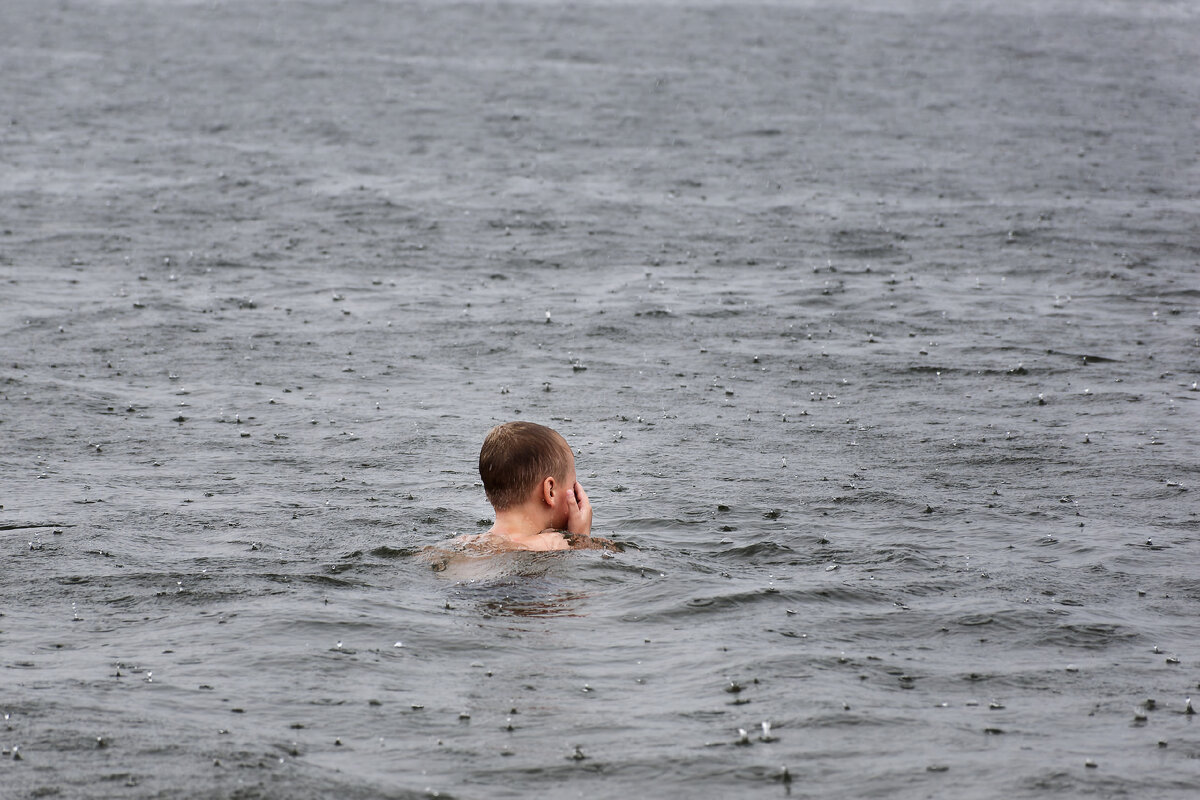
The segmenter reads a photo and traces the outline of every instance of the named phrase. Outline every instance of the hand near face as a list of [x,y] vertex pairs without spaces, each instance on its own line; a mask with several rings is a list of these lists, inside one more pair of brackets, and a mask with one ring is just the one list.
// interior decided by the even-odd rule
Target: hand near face
[[572,534],[590,535],[593,513],[589,499],[581,484],[577,480],[571,490],[567,493],[568,511],[567,530]]

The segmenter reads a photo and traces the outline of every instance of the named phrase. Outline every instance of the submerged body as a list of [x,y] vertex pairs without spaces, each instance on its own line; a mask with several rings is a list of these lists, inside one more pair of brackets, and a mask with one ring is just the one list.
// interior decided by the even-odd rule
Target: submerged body
[[494,527],[485,533],[462,536],[452,541],[461,549],[483,554],[494,552],[517,551],[545,551],[599,549],[617,549],[615,543],[610,540],[598,537],[593,537],[587,533],[574,533],[568,530],[546,529],[533,534],[511,534],[500,531]]
[[612,540],[563,530],[547,529],[534,534],[524,536],[504,534],[493,529],[484,533],[460,536],[440,546],[431,546],[420,552],[418,556],[430,562],[433,570],[442,572],[453,566],[459,566],[504,553],[525,552],[543,552],[573,550],[605,550],[619,552],[624,548]]

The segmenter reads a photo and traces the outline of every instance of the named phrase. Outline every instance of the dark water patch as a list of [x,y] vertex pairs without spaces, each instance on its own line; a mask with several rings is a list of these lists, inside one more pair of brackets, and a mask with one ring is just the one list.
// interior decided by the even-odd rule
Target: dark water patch
[[957,374],[969,372],[963,368],[934,365],[910,364],[902,368],[906,372],[917,374],[932,374],[938,376],[944,376],[948,377]]
[[1082,364],[1097,363],[1120,363],[1123,359],[1113,357],[1101,356],[1092,354],[1072,353],[1051,349],[1047,349],[1045,354],[1049,355],[1062,356],[1077,360]]
[[671,532],[684,532],[692,530],[696,526],[706,523],[705,517],[699,515],[694,519],[688,519],[682,518],[668,519],[660,517],[642,518],[623,518],[613,521],[622,529],[644,532],[640,538],[648,540],[659,534]]
[[646,618],[652,620],[685,619],[694,617],[700,619],[709,614],[723,615],[735,611],[750,611],[763,606],[779,606],[786,612],[785,619],[795,609],[812,606],[826,606],[830,608],[857,607],[879,604],[882,600],[877,592],[842,585],[805,589],[783,589],[772,587],[720,594],[693,597],[670,609],[648,610]]
[[[911,724],[911,718],[901,715],[882,714],[874,710],[867,712],[861,709],[855,709],[853,706],[840,712],[821,713],[803,718],[796,723],[813,729],[830,731],[841,730],[856,731],[867,728],[878,728],[891,729]],[[783,728],[779,732],[783,735]]]
[[703,614],[726,611],[730,609],[751,606],[763,601],[776,602],[780,601],[782,593],[778,590],[770,588],[760,590],[691,598],[684,603],[689,613]]
[[959,615],[950,620],[956,628],[977,630],[986,628],[993,635],[999,631],[1009,634],[1025,631],[1041,631],[1047,624],[1042,616],[1034,610],[996,609]]
[[[851,507],[862,505],[869,506],[873,512],[886,513],[890,509],[902,509],[920,511],[929,504],[916,498],[906,497],[890,491],[869,489],[851,484],[843,484],[839,487],[840,493],[820,498],[822,505],[817,508],[824,508],[840,506]],[[824,502],[831,505],[825,507]]]
[[293,585],[309,585],[321,588],[349,589],[364,586],[362,582],[348,579],[338,578],[322,574],[292,574],[270,573],[256,573],[249,577],[267,581],[274,584]]
[[1031,643],[1036,645],[1057,646],[1087,649],[1102,649],[1117,645],[1134,643],[1143,638],[1142,634],[1121,625],[1094,623],[1092,624],[1073,624],[1057,625],[1048,630],[1036,633]]
[[750,544],[728,548],[714,553],[713,556],[724,561],[745,562],[759,564],[799,564],[807,562],[793,548],[770,541],[758,541]]
[[[1200,580],[1184,575],[1162,576],[1151,585],[1165,598],[1177,600],[1184,603],[1200,601]],[[1186,572],[1187,568],[1184,564],[1175,565],[1173,571]]]
[[727,307],[696,309],[689,309],[686,314],[691,317],[710,320],[720,320],[731,319],[755,313],[755,309],[741,306],[725,306]]
[[[645,579],[647,571],[654,572],[657,568],[640,561],[636,554],[610,557],[602,554],[577,553],[574,562],[573,567],[581,578],[590,584],[626,586],[631,579]],[[701,565],[697,568],[711,575],[717,569],[709,565]]]
[[620,327],[610,324],[600,324],[588,328],[586,332],[586,336],[603,338],[607,341],[619,342],[625,340],[631,335],[629,329],[624,327]]
[[[907,575],[897,584],[896,595],[911,603],[911,598],[923,598],[947,595],[954,596],[976,585],[976,581],[973,575],[960,573],[952,577],[949,570],[942,568],[938,577],[923,581],[918,581]],[[870,568],[864,571],[872,574],[887,573],[889,566]],[[934,571],[940,571],[935,567],[931,567]]]
[[[1143,765],[1139,769],[1128,763],[1128,759],[1080,758],[1073,753],[1075,763],[1084,766],[1079,772],[1044,770],[1036,775],[1015,780],[1016,791],[1027,792],[1029,797],[1064,796],[1129,797],[1144,797],[1162,793],[1171,794],[1194,791],[1194,786],[1187,781],[1162,774],[1162,770]],[[1132,774],[1110,774],[1114,768]],[[1089,761],[1096,768],[1088,768]]]
[[527,572],[520,575],[479,579],[457,584],[448,594],[452,603],[468,604],[487,616],[511,616],[542,617],[573,616],[581,613],[588,593],[570,587],[552,576]]
[[[946,564],[926,554],[917,548],[909,546],[889,546],[877,550],[873,555],[876,562],[903,569],[928,570],[943,569]],[[872,560],[867,560],[859,563],[869,564]]]
[[825,587],[798,590],[789,589],[781,593],[789,606],[804,606],[808,604],[827,605],[834,608],[867,606],[886,600],[876,588],[856,588],[842,583]]
[[420,548],[408,547],[401,547],[397,548],[386,545],[382,545],[369,551],[369,554],[377,558],[388,559],[407,558],[419,552]]
[[131,595],[121,595],[116,597],[105,598],[100,602],[113,606],[121,608],[128,608],[133,607],[143,602],[145,598],[143,596]]
[[477,607],[484,616],[519,617],[557,617],[580,616],[585,614],[583,601],[587,598],[586,593],[572,592],[561,592],[556,594],[535,597],[506,595],[500,598],[482,600],[478,598],[474,598]]
[[886,260],[893,263],[911,258],[902,250],[900,243],[907,238],[904,234],[875,229],[839,229],[830,236],[830,246],[836,257]]
[[341,562],[343,563],[327,564],[325,570],[332,575],[338,575],[354,569],[358,566],[353,563]]

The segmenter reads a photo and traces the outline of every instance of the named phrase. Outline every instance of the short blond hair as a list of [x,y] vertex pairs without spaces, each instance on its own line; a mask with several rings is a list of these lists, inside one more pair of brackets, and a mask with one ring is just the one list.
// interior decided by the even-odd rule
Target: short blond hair
[[565,481],[572,456],[569,446],[564,438],[551,428],[530,422],[514,421],[496,426],[489,431],[484,440],[479,457],[479,470],[488,500],[498,512],[522,504],[536,487],[547,477],[553,477],[560,481]]

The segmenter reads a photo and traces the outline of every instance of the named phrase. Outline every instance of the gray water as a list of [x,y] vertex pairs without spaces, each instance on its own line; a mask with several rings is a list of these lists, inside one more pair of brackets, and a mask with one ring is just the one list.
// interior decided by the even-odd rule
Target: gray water
[[[1200,319],[1197,218],[1200,19],[1190,3],[820,3],[523,4],[368,2],[7,2],[0,37],[0,536],[0,782],[16,797],[1194,797],[1200,736],[1186,700],[1200,691],[1197,469]],[[567,436],[596,509],[595,532],[625,543],[624,553],[514,554],[436,574],[414,552],[490,523],[474,463],[487,428],[516,417],[550,424]]]

